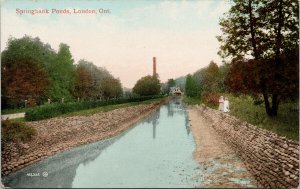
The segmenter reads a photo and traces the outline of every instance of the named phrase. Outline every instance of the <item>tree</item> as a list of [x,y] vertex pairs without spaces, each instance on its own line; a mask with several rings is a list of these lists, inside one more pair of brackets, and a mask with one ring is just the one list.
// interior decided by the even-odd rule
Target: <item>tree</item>
[[205,82],[203,84],[203,90],[207,91],[208,92],[216,92],[218,88],[218,81],[219,69],[217,64],[212,61],[211,61],[209,65],[206,70],[206,72],[204,76],[204,80]]
[[90,73],[83,64],[79,64],[76,66],[75,75],[75,81],[74,92],[74,96],[81,99],[87,99],[92,96],[91,93],[91,92],[93,88],[92,77]]
[[170,88],[175,86],[176,84],[174,79],[168,79],[168,83],[167,81],[168,87],[168,91],[170,91]]
[[[286,93],[280,89],[291,88],[293,92],[293,84],[289,87],[284,84],[281,74],[291,78],[285,78],[288,80],[294,80],[295,75],[289,75],[290,70],[285,67],[292,65],[298,67],[295,63],[290,63],[288,59],[283,57],[293,56],[297,56],[299,42],[298,38],[299,34],[298,27],[299,29],[298,0],[246,0],[233,0],[234,4],[226,15],[219,21],[224,35],[216,37],[222,43],[219,54],[224,58],[231,57],[233,62],[245,64],[252,63],[258,66],[253,66],[245,65],[245,68],[251,68],[255,74],[258,74],[255,81],[249,83],[257,83],[257,87],[249,87],[246,93],[261,93],[264,99],[266,111],[269,116],[276,116],[280,100],[284,99]],[[245,60],[246,56],[247,57],[256,61]],[[270,103],[269,98],[272,99]]]
[[193,75],[188,74],[186,78],[185,91],[186,95],[192,97],[198,96],[200,92],[198,87],[195,81],[192,76]]
[[105,98],[117,98],[121,96],[123,92],[121,83],[119,79],[116,79],[112,77],[107,77],[103,79],[102,84],[102,88],[103,94]]
[[[7,47],[1,54],[1,66],[2,80],[8,79],[12,77],[9,72],[16,72],[21,73],[17,69],[20,64],[20,70],[23,69],[22,72],[27,71],[31,74],[32,72],[28,69],[24,67],[26,64],[31,65],[37,66],[32,69],[43,70],[46,72],[43,76],[44,77],[41,81],[42,84],[49,85],[49,74],[47,74],[48,70],[48,66],[54,61],[55,57],[55,52],[49,44],[45,44],[41,42],[39,38],[34,38],[25,35],[25,36],[19,39],[14,38],[10,37],[7,43]],[[19,106],[18,103],[20,100],[24,100],[26,99],[13,100],[9,99],[16,99],[20,98],[16,96],[11,96],[11,94],[18,95],[15,93],[11,93],[10,96],[6,96],[6,88],[9,87],[9,83],[5,83],[1,82],[5,85],[2,85],[2,108],[6,108],[5,103],[10,103],[6,105],[13,106]],[[38,100],[38,102],[43,98],[48,95],[43,93],[43,95],[33,95],[35,99],[31,99],[34,101]],[[19,81],[19,77],[16,83],[22,85]],[[5,75],[4,69],[8,69],[5,72],[9,75]],[[36,75],[38,76],[33,78],[39,78],[40,75]],[[49,89],[49,86],[43,86],[48,89]],[[45,92],[49,92],[51,90],[45,90]],[[28,90],[24,90],[25,94]],[[34,65],[38,63],[40,65]],[[24,77],[28,77],[25,74]],[[26,98],[23,95],[22,98]],[[39,92],[35,94],[40,94]],[[36,74],[40,74],[39,72]]]
[[29,59],[41,64],[47,69],[50,64],[54,61],[56,52],[51,48],[52,47],[48,44],[43,44],[38,37],[34,38],[26,35],[25,36],[19,39],[14,38],[10,37],[8,40],[7,44],[7,48],[1,53],[1,64],[8,64],[16,60],[24,60]]
[[74,89],[74,68],[72,56],[68,45],[61,43],[59,47],[59,50],[57,54],[54,62],[50,65],[49,66],[49,73],[51,80],[51,85],[50,98],[55,101],[59,101],[61,98],[65,98],[66,100],[70,100],[73,98],[72,93]]
[[142,96],[157,95],[160,93],[160,89],[161,87],[159,79],[155,76],[151,76],[150,75],[143,77],[137,81],[137,82],[133,88],[133,92]]
[[82,99],[94,99],[109,98],[113,98],[118,97],[122,95],[122,87],[119,79],[115,79],[105,68],[98,67],[91,62],[84,60],[80,60],[76,66],[75,77],[75,85],[74,96],[78,97]]
[[2,78],[1,82],[2,88],[2,97],[4,97],[4,103],[9,106],[13,106],[20,103],[24,104],[24,100],[33,100],[34,104],[38,99],[43,97],[47,94],[49,87],[49,82],[47,72],[45,68],[43,68],[41,64],[32,59],[21,59],[19,60],[15,60],[4,65],[2,65]]

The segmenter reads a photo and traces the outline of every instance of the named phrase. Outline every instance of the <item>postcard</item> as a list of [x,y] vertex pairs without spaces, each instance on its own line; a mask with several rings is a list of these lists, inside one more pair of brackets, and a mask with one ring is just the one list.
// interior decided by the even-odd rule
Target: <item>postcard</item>
[[299,2],[295,0],[136,0],[16,0],[1,1],[1,188],[202,188],[297,188],[299,184]]

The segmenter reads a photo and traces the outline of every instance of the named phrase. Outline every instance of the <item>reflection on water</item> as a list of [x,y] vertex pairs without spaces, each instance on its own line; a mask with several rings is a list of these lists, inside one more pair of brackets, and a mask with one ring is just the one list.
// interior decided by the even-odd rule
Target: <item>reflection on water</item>
[[[197,163],[193,160],[192,156],[195,146],[193,138],[190,134],[189,123],[187,113],[179,98],[175,98],[164,105],[157,111],[122,134],[107,140],[100,141],[92,144],[81,146],[65,152],[55,155],[32,166],[26,168],[8,177],[3,179],[5,185],[13,187],[98,187],[193,187],[199,185],[201,181],[199,176],[200,170]],[[27,176],[27,173],[38,173],[41,175],[34,177]],[[48,172],[47,177],[43,176],[42,172]]]

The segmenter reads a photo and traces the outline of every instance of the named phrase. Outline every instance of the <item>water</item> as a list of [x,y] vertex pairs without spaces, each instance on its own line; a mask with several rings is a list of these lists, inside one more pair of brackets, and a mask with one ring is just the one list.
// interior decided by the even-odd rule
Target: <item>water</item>
[[8,177],[3,179],[5,186],[16,187],[61,187],[65,188],[78,187],[86,188],[107,187],[193,187],[198,186],[202,182],[201,177],[201,173],[197,163],[194,161],[192,156],[195,149],[195,143],[189,127],[188,115],[180,100],[174,99],[159,108],[160,109],[147,118],[139,122],[125,132],[115,137],[109,139],[86,145],[80,146],[48,158],[34,165],[25,168]]

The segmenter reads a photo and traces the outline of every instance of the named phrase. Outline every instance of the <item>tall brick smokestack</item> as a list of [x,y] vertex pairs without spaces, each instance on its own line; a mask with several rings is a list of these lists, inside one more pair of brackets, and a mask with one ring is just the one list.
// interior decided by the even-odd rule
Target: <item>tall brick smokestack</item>
[[156,57],[153,57],[153,76],[156,76],[157,75],[156,70]]

